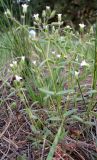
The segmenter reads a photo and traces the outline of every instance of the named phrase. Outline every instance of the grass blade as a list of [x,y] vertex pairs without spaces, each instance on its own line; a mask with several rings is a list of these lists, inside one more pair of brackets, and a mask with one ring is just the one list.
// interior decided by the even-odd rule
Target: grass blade
[[63,121],[61,125],[62,126],[60,126],[56,135],[53,143],[51,147],[48,155],[46,160],[52,160],[53,158],[54,153],[57,145],[59,141],[62,131],[63,125]]

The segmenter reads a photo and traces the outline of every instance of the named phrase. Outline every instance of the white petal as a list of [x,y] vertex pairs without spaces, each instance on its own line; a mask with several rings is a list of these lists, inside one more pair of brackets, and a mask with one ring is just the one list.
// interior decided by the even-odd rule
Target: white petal
[[50,6],[46,6],[46,9],[49,10],[50,8]]
[[29,33],[29,37],[31,38],[35,38],[36,36],[36,32],[34,30],[30,30]]
[[25,56],[22,56],[21,59],[22,60],[24,61],[25,60]]
[[81,66],[89,66],[89,64],[84,60],[83,60],[80,65]]
[[36,61],[31,62],[35,65],[36,63]]
[[81,27],[79,28],[83,29],[85,26],[83,23],[78,25]]
[[52,53],[54,56],[56,52],[54,51],[52,51]]
[[20,82],[18,81],[22,80],[22,77],[21,77],[17,75],[15,75],[16,81]]
[[13,61],[13,65],[17,65],[17,61]]
[[59,58],[62,56],[59,54],[57,54],[56,57]]
[[27,11],[28,5],[26,4],[22,4],[23,9],[23,13],[26,13]]
[[11,64],[10,63],[10,67],[13,67],[15,65]]

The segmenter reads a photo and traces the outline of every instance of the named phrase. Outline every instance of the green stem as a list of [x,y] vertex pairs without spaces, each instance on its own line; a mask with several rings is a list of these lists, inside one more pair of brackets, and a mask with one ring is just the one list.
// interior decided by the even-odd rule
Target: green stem
[[[96,35],[95,35],[95,57],[94,57],[94,73],[93,73],[93,85],[92,85],[92,88],[94,90],[96,89],[96,83],[97,83],[97,26],[96,26]],[[94,97],[94,94],[91,96]],[[96,24],[97,25],[97,24]]]
[[87,108],[85,100],[80,86],[79,80],[77,79],[78,86],[83,100],[85,107]]

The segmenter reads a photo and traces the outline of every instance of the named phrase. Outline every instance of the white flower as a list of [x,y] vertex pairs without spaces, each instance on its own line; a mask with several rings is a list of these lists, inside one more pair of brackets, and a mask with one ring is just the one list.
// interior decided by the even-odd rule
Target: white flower
[[62,18],[62,14],[58,14],[58,22],[61,22]]
[[48,25],[43,25],[43,28],[47,30],[48,29]]
[[32,61],[33,64],[36,65],[36,61]]
[[10,64],[10,67],[14,67],[14,65],[12,64]]
[[29,33],[29,37],[31,38],[35,38],[36,36],[36,32],[34,30],[30,30]]
[[79,24],[80,28],[80,29],[84,29],[85,27],[86,26],[82,23],[83,24]]
[[21,59],[23,62],[25,60],[25,56],[22,56]]
[[46,6],[46,9],[49,10],[50,8],[50,6]]
[[73,29],[68,25],[64,28],[69,29]]
[[84,60],[83,60],[80,65],[81,66],[85,66],[89,67],[89,64]]
[[56,52],[54,51],[52,51],[52,53],[54,56]]
[[17,66],[17,61],[13,61],[10,65],[11,68],[15,66],[16,64]]
[[11,13],[9,9],[8,9],[3,13],[7,16],[11,16]]
[[26,4],[22,4],[23,12],[24,14],[28,12],[27,11],[28,5]]
[[22,77],[21,77],[17,75],[15,75],[16,81],[20,82],[18,81],[22,80]]
[[75,71],[74,74],[77,79],[78,79],[79,72],[77,71]]
[[39,19],[39,14],[34,14],[33,16],[37,22]]
[[17,61],[13,61],[13,65],[17,65]]
[[57,54],[56,57],[59,58],[62,56],[59,54]]

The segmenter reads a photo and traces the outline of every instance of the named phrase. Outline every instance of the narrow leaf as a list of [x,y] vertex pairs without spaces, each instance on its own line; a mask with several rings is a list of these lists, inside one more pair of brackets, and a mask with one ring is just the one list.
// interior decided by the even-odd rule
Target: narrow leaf
[[39,92],[40,91],[45,94],[50,95],[54,95],[56,94],[52,91],[50,91],[48,90],[43,88],[39,88]]
[[60,91],[55,94],[57,95],[62,95],[67,94],[74,93],[74,90],[62,90],[64,91]]
[[73,110],[66,111],[64,114],[64,118],[65,118],[77,112],[77,109],[71,109]]
[[53,143],[51,147],[48,155],[46,160],[52,160],[53,158],[54,153],[57,145],[59,141],[61,135],[63,124],[64,123],[62,123],[58,130],[57,134],[56,135]]

